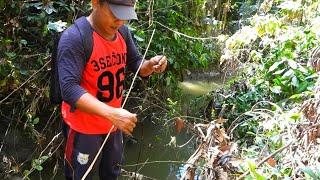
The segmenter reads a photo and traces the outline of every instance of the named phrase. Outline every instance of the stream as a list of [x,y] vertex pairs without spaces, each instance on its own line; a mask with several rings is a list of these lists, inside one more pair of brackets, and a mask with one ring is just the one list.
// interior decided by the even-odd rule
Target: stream
[[[138,142],[133,144],[127,143],[125,150],[125,164],[127,165],[147,162],[146,164],[137,166],[137,168],[133,167],[124,167],[126,171],[136,172],[148,177],[161,180],[175,180],[180,178],[184,171],[184,164],[180,163],[170,163],[170,161],[176,161],[185,162],[194,152],[196,147],[194,139],[184,146],[180,148],[179,146],[184,144],[189,141],[192,136],[193,135],[184,128],[179,135],[173,130],[174,128],[169,129],[162,126],[161,122],[157,122],[150,120],[146,120],[143,124],[139,123],[134,132],[134,137],[138,139]],[[183,109],[190,108],[188,106],[193,99],[197,97],[208,93],[218,88],[221,88],[223,83],[223,79],[212,73],[201,73],[200,77],[195,74],[184,81],[179,83],[179,88],[181,88],[183,95],[180,103],[187,107],[182,107]],[[168,143],[175,137],[176,142],[175,145]],[[120,179],[127,179],[125,176]],[[155,162],[157,161],[165,161],[163,162]]]

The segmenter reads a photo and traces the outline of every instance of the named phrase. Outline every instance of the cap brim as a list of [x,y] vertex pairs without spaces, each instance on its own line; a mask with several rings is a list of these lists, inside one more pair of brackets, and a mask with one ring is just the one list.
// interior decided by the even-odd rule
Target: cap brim
[[135,20],[139,19],[137,17],[136,11],[135,13],[134,7],[128,6],[119,5],[111,4],[109,3],[110,10],[111,10],[115,17],[121,20],[126,20],[137,19]]

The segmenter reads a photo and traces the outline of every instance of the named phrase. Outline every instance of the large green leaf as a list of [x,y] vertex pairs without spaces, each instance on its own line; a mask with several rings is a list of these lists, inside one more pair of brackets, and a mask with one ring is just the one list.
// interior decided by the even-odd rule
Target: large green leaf
[[300,169],[302,170],[301,171],[308,175],[309,176],[314,179],[319,179],[320,177],[316,174],[314,172],[310,167],[304,167]]
[[257,179],[255,180],[265,180],[267,179],[256,171],[256,165],[253,163],[249,161],[248,163],[249,167],[249,170],[252,175]]

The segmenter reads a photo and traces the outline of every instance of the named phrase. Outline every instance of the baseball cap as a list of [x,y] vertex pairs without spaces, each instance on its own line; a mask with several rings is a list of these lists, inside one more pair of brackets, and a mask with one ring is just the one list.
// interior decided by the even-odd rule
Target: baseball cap
[[126,20],[137,19],[137,15],[135,11],[134,7],[136,0],[106,0],[111,10],[115,17],[121,20]]

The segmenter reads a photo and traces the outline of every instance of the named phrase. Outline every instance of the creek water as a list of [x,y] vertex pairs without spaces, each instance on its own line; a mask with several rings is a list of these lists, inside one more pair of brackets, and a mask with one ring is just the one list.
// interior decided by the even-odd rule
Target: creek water
[[[169,161],[179,161],[183,162],[189,157],[191,152],[194,151],[194,146],[193,142],[191,142],[185,146],[180,148],[175,146],[181,145],[189,141],[192,135],[184,131],[179,134],[176,134],[172,131],[168,130],[162,126],[162,124],[152,121],[146,120],[143,124],[139,124],[135,131],[134,135],[137,139],[137,143],[133,143],[127,142],[125,149],[125,162],[124,169],[127,171],[136,172],[148,177],[156,179],[178,179],[181,173],[184,164],[176,163],[172,163]],[[135,164],[137,163],[146,163],[145,165],[141,165],[134,167],[126,167],[126,165]],[[171,140],[175,138],[176,141],[169,145]],[[121,179],[126,179],[126,177],[122,177]]]
[[[124,169],[132,172],[136,172],[151,178],[163,180],[172,180],[179,179],[184,171],[184,163],[170,163],[170,161],[178,161],[185,162],[192,154],[195,150],[195,140],[180,148],[178,146],[188,142],[192,135],[185,128],[180,134],[176,134],[173,127],[170,129],[166,128],[159,122],[150,120],[146,120],[143,124],[139,124],[135,130],[134,136],[138,139],[138,142],[133,144],[127,142],[125,153],[126,160]],[[197,77],[197,75],[193,75],[193,77],[183,82],[179,82],[179,88],[181,88],[183,94],[181,99],[182,109],[190,108],[188,106],[193,99],[202,95],[204,95],[218,88],[222,88],[223,82],[222,78],[210,73],[204,77],[202,72],[201,77]],[[126,167],[126,165],[134,164],[147,162],[146,164],[135,167]],[[168,145],[170,141],[175,138],[177,147]],[[127,179],[125,176],[120,179]],[[163,161],[161,163],[156,161]]]

